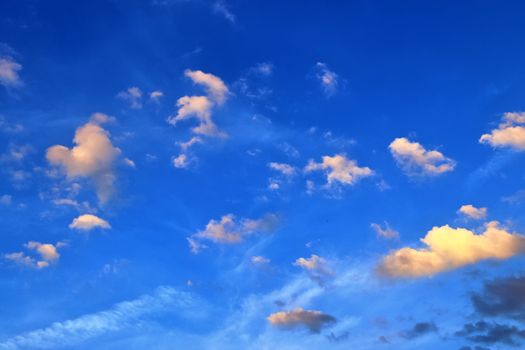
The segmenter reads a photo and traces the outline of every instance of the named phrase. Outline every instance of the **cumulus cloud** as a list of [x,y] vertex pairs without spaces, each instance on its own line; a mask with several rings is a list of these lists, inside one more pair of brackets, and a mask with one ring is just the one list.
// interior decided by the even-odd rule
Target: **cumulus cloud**
[[87,231],[97,228],[104,229],[110,229],[111,227],[107,221],[96,216],[91,214],[83,214],[74,219],[69,226],[69,228],[78,230]]
[[282,311],[271,314],[267,319],[271,325],[286,329],[293,329],[302,327],[306,327],[313,333],[318,333],[324,327],[332,323],[336,322],[336,319],[332,316],[316,310],[305,310],[302,308],[297,308],[290,311]]
[[0,84],[8,88],[15,88],[22,87],[23,83],[19,75],[19,71],[22,69],[22,65],[14,60],[13,58],[8,56],[3,56],[5,57],[0,57]]
[[316,76],[319,81],[324,92],[327,96],[331,96],[337,92],[339,87],[339,76],[333,71],[329,69],[326,63],[321,62],[317,62],[315,67],[316,69]]
[[396,138],[389,146],[390,152],[402,170],[409,176],[435,176],[454,170],[456,163],[455,161],[444,156],[441,152],[434,150],[427,151],[422,145],[417,142],[413,142],[405,138]]
[[498,222],[494,221],[487,224],[483,233],[477,234],[467,229],[461,228],[453,228],[448,225],[433,228],[421,241],[426,247],[418,249],[407,247],[394,251],[384,257],[379,266],[379,272],[384,275],[396,278],[430,276],[445,271],[476,263],[483,260],[490,259],[504,260],[525,252],[525,237],[516,233],[511,233],[500,227]]
[[488,144],[495,148],[501,148],[506,147],[521,151],[525,150],[525,112],[508,112],[503,115],[502,121],[497,129],[493,129],[489,134],[484,134],[480,137],[479,142],[484,144]]
[[310,159],[304,170],[307,173],[315,171],[324,171],[327,178],[327,187],[333,186],[337,183],[344,185],[353,185],[363,178],[365,178],[373,175],[374,171],[367,167],[359,167],[356,161],[346,158],[343,154],[339,154],[332,156],[322,156],[322,162],[318,163]]
[[487,215],[487,208],[483,207],[481,208],[477,208],[470,204],[466,204],[468,205],[462,205],[458,211],[458,213],[468,218],[477,220],[484,219]]
[[185,76],[191,79],[195,84],[203,86],[207,92],[208,95],[212,101],[220,105],[222,105],[226,100],[229,94],[228,88],[224,82],[218,77],[212,74],[208,73],[198,70],[193,71],[188,69],[184,72]]
[[248,237],[257,233],[271,233],[277,226],[279,221],[277,215],[273,214],[267,214],[259,219],[243,219],[237,220],[233,214],[223,215],[219,221],[213,219],[209,221],[204,230],[199,231],[188,238],[191,250],[195,253],[199,251],[203,246],[198,241],[210,241],[216,244],[238,244],[242,242]]
[[127,89],[127,90],[119,92],[117,95],[117,97],[127,102],[132,109],[141,109],[142,107],[142,98],[143,94],[141,90],[137,87],[131,87]]
[[183,153],[182,153],[177,156],[172,157],[172,163],[175,168],[186,168],[189,166],[190,162],[190,161],[187,155]]
[[391,228],[387,222],[385,222],[385,226],[383,227],[379,224],[375,223],[371,223],[371,227],[374,231],[376,234],[378,238],[389,239],[399,239],[399,232]]
[[110,121],[111,117],[101,113],[94,113],[91,118],[90,121],[76,130],[75,136],[73,141],[75,146],[71,148],[60,145],[56,145],[48,148],[46,156],[49,163],[53,165],[61,167],[70,181],[79,178],[86,178],[92,181],[96,188],[98,198],[101,203],[108,201],[114,193],[114,189],[116,178],[114,171],[115,161],[121,155],[121,150],[111,143],[109,132],[102,128],[100,124]]
[[29,250],[37,253],[38,257],[31,256],[21,252],[17,252],[5,254],[4,258],[20,266],[31,268],[40,269],[48,267],[53,263],[55,263],[59,260],[60,256],[57,249],[65,246],[65,242],[59,242],[55,245],[48,243],[42,243],[34,241],[30,241],[23,246]]

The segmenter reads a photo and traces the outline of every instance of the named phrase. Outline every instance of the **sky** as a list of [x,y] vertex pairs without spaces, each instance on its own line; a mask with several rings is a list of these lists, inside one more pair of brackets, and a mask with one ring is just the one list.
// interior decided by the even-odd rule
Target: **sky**
[[0,349],[344,349],[415,349],[500,350],[520,348],[525,342],[525,101],[524,3],[519,1],[381,1],[101,0],[83,1],[3,0],[0,11]]

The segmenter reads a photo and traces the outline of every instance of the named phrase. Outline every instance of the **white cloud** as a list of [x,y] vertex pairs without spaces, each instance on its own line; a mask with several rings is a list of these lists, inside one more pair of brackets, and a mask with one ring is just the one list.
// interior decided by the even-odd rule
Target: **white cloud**
[[30,241],[23,246],[29,250],[34,251],[40,256],[37,258],[27,255],[22,252],[17,252],[5,254],[4,258],[20,266],[31,268],[40,269],[48,267],[53,263],[55,263],[59,260],[60,256],[57,249],[67,245],[63,242],[59,242],[55,245],[48,243],[42,243],[34,241]]
[[331,96],[337,92],[339,87],[339,76],[333,71],[329,69],[326,63],[320,62],[316,62],[316,72],[317,70],[316,76],[319,81],[324,92],[327,96]]
[[525,112],[506,112],[503,117],[502,120],[497,129],[493,129],[489,134],[483,134],[479,140],[480,143],[489,144],[495,148],[506,147],[521,151],[525,150]]
[[143,94],[141,90],[137,87],[131,87],[127,89],[127,90],[119,92],[117,95],[117,97],[129,103],[130,108],[135,109],[141,109],[142,107],[142,98]]
[[326,186],[329,187],[339,183],[345,185],[355,185],[359,180],[374,175],[374,171],[367,167],[359,167],[356,161],[346,158],[344,155],[338,154],[333,156],[322,156],[322,162],[318,163],[312,160],[310,160],[304,170],[306,173],[320,170],[325,172],[327,177],[327,182]]
[[244,219],[236,220],[234,215],[229,214],[221,217],[219,221],[213,219],[209,221],[204,230],[197,232],[188,238],[191,250],[197,252],[202,248],[202,244],[198,242],[204,240],[210,241],[216,244],[238,244],[242,242],[248,237],[257,233],[270,233],[275,229],[279,222],[277,215],[273,214],[267,214],[259,219]]
[[314,254],[312,254],[310,258],[298,258],[294,263],[294,265],[302,268],[307,271],[312,279],[321,284],[324,283],[325,279],[329,277],[333,277],[335,273],[330,269],[326,260],[325,259]]
[[399,232],[391,228],[387,222],[385,222],[385,226],[384,228],[379,224],[375,223],[371,223],[371,227],[375,232],[377,236],[377,237],[385,239],[399,239]]
[[185,76],[189,78],[196,84],[203,86],[211,100],[219,105],[221,105],[225,102],[229,95],[229,91],[225,83],[218,77],[212,74],[208,73],[198,70],[193,71],[188,69],[184,72]]
[[250,260],[252,264],[257,265],[265,265],[270,263],[270,259],[267,258],[263,256],[252,256]]
[[172,163],[175,168],[183,169],[188,167],[190,163],[190,160],[189,160],[187,155],[183,153],[182,153],[177,156],[172,158]]
[[96,216],[91,214],[83,214],[74,219],[69,226],[69,228],[78,230],[87,231],[97,228],[106,229],[110,229],[111,225],[107,221]]
[[282,311],[271,314],[267,319],[271,325],[281,327],[285,329],[291,329],[299,327],[307,327],[312,332],[317,333],[325,326],[336,321],[336,319],[332,316],[316,310],[305,310],[301,308],[297,308],[290,311]]
[[458,213],[466,217],[473,219],[478,219],[476,220],[484,219],[487,215],[487,208],[483,207],[481,208],[477,208],[470,204],[466,204],[468,205],[462,205],[458,211]]
[[191,118],[195,118],[199,121],[199,125],[191,129],[194,133],[211,137],[225,137],[226,135],[217,128],[211,117],[211,113],[213,106],[212,100],[205,96],[183,96],[177,100],[177,105],[179,109],[176,115],[168,118],[168,122],[172,125],[176,125],[180,121]]
[[164,96],[164,93],[161,91],[152,91],[149,95],[150,100],[154,101],[156,103],[160,103],[160,99]]
[[6,87],[11,88],[15,88],[22,87],[23,83],[19,75],[19,71],[22,69],[22,65],[16,61],[11,57],[5,56],[7,57],[0,57],[0,84]]
[[409,176],[435,176],[454,170],[456,163],[455,161],[444,156],[441,152],[434,150],[427,151],[420,143],[412,142],[406,138],[396,138],[389,146],[390,152],[402,170]]
[[221,15],[227,20],[233,24],[237,23],[236,22],[236,18],[234,14],[230,11],[226,4],[224,0],[219,0],[214,2],[213,7],[214,12]]
[[487,223],[484,233],[478,234],[463,228],[453,228],[447,225],[433,228],[421,241],[426,247],[418,249],[407,247],[396,250],[385,256],[379,266],[379,273],[396,278],[430,276],[445,271],[476,263],[483,260],[490,259],[503,260],[525,252],[525,237],[516,233],[511,233],[500,227],[498,222]]
[[277,171],[283,175],[285,176],[290,177],[296,174],[297,169],[294,167],[288,164],[284,163],[270,162],[269,164],[268,162],[268,167],[273,170]]
[[272,75],[274,70],[274,65],[270,62],[263,62],[255,64],[253,67],[251,67],[249,71],[257,75],[267,77]]
[[48,148],[46,156],[50,164],[60,166],[65,172],[68,179],[72,180],[78,178],[87,178],[94,182],[99,200],[103,203],[110,199],[114,192],[114,187],[116,179],[114,172],[115,161],[121,153],[120,149],[112,145],[109,132],[102,128],[99,124],[112,120],[107,115],[100,113],[95,113],[89,122],[77,129],[75,134],[74,141],[75,146],[71,149],[61,145],[56,145]]

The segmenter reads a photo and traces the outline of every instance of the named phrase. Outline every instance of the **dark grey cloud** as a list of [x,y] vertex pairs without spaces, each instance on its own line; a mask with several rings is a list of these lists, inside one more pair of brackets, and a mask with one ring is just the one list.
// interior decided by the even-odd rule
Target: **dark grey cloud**
[[485,321],[480,321],[475,323],[468,323],[463,326],[463,329],[455,333],[456,336],[462,337],[473,342],[488,344],[504,344],[513,346],[517,346],[521,344],[521,340],[525,339],[525,330],[509,324],[490,323]]
[[525,320],[525,275],[515,276],[505,278],[501,278],[485,282],[482,292],[472,294],[471,299],[473,305],[476,311],[483,316],[498,317],[506,317],[521,320]]
[[401,333],[401,336],[405,338],[410,339],[416,338],[426,334],[437,332],[438,328],[433,322],[419,322],[421,323],[416,323],[412,328],[412,329],[405,331]]

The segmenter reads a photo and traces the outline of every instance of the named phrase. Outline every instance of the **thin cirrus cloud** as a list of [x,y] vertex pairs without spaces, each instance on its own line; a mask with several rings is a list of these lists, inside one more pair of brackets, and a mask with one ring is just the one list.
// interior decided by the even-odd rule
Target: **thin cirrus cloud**
[[89,231],[97,228],[102,229],[110,229],[111,225],[107,221],[96,216],[91,214],[83,214],[74,219],[70,224],[68,228],[84,231]]
[[487,208],[484,207],[478,208],[470,204],[466,204],[461,206],[458,211],[459,214],[467,218],[472,219],[479,220],[484,219],[487,215]]
[[464,228],[453,228],[448,225],[432,228],[421,241],[426,247],[417,249],[406,247],[393,251],[383,258],[379,265],[378,270],[381,275],[397,278],[418,277],[429,276],[489,259],[504,260],[525,252],[525,237],[517,233],[511,233],[501,227],[497,220],[486,224],[484,233],[478,234]]
[[78,128],[75,133],[74,142],[75,146],[71,148],[60,145],[55,145],[48,148],[46,155],[48,161],[51,165],[58,166],[64,171],[66,176],[70,181],[79,178],[86,178],[93,182],[95,187],[98,198],[101,203],[105,203],[113,196],[115,189],[116,176],[114,172],[115,163],[117,159],[121,154],[121,150],[113,145],[110,139],[110,133],[100,125],[113,119],[103,113],[94,113],[89,122]]
[[296,168],[290,165],[285,163],[271,162],[267,164],[269,168],[278,172],[283,175],[288,177],[292,176],[296,174],[297,170]]
[[319,333],[323,327],[336,322],[336,318],[328,314],[315,310],[306,310],[302,308],[297,308],[289,311],[282,311],[274,313],[268,316],[267,319],[271,325],[284,329],[290,330],[292,329],[306,327],[311,333]]
[[42,269],[48,267],[52,264],[58,262],[60,255],[57,250],[67,244],[63,242],[59,242],[54,245],[50,243],[42,243],[35,241],[30,241],[23,246],[29,251],[35,251],[38,257],[31,256],[21,252],[16,252],[4,254],[5,259],[23,267],[38,269]]
[[348,185],[354,185],[362,179],[374,175],[374,171],[367,167],[359,167],[356,161],[346,158],[346,156],[341,154],[337,154],[333,156],[323,156],[322,161],[318,163],[311,159],[303,170],[307,173],[315,171],[323,171],[326,175],[327,180],[326,187],[331,187],[337,184]]
[[437,176],[454,170],[456,163],[455,161],[445,156],[440,152],[436,150],[426,150],[419,142],[413,142],[406,138],[403,137],[394,139],[389,146],[390,151],[398,165],[408,176]]
[[494,129],[488,134],[483,134],[478,141],[483,144],[488,144],[495,148],[511,148],[520,151],[525,151],[525,112],[507,112],[502,116],[502,121],[498,126],[498,128]]
[[190,248],[193,253],[197,253],[206,246],[201,241],[209,241],[218,244],[223,244],[230,245],[242,243],[248,237],[257,233],[270,233],[275,230],[279,222],[277,215],[273,214],[267,214],[259,219],[244,219],[237,220],[233,214],[223,215],[220,220],[210,220],[204,230],[198,232],[187,238]]
[[375,233],[378,238],[385,239],[389,240],[394,239],[396,240],[399,239],[399,232],[391,228],[387,222],[384,222],[384,227],[379,224],[375,223],[371,223],[371,225],[370,226]]
[[22,70],[22,65],[14,60],[11,56],[0,57],[0,84],[8,88],[18,88],[23,86],[23,82],[20,77],[18,72]]

